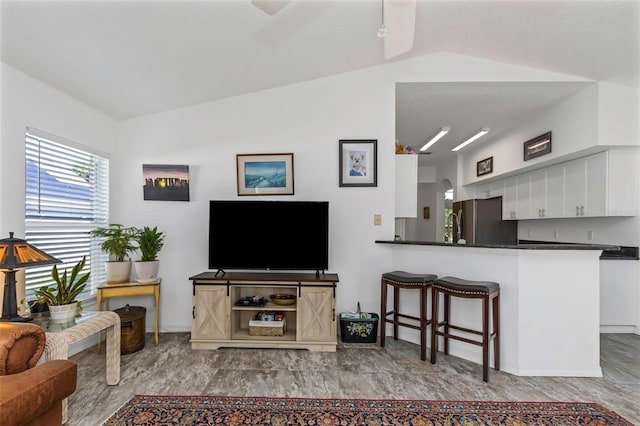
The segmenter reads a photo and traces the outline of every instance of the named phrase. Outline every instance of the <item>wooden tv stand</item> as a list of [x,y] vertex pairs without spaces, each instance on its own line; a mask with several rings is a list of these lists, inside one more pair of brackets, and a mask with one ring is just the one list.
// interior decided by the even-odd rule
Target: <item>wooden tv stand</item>
[[[229,272],[222,274],[211,272],[205,272],[189,277],[193,285],[193,301],[191,343],[193,349],[216,349],[224,347],[267,348],[292,348],[335,352],[337,343],[335,304],[335,288],[339,280],[337,274],[291,273],[261,272]],[[285,313],[287,329],[283,336],[249,336],[249,320],[259,311],[281,311]],[[296,303],[291,305],[276,305],[268,297],[275,293],[285,293],[297,296]],[[264,306],[237,306],[237,302],[247,297],[261,295],[269,302]]]

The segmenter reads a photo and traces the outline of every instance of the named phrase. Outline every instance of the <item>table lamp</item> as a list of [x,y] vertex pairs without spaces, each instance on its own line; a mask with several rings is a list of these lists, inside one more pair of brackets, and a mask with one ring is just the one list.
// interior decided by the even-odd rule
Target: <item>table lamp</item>
[[9,238],[0,239],[0,268],[5,274],[3,306],[1,321],[26,322],[32,319],[21,317],[17,314],[16,285],[15,274],[15,269],[58,263],[62,262],[31,245],[27,241],[19,239],[13,237],[14,232],[9,232]]

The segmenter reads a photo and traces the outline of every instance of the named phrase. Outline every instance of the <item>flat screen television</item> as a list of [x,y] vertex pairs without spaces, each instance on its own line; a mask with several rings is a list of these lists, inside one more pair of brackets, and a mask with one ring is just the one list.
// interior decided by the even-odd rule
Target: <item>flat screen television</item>
[[210,205],[209,228],[209,268],[218,270],[231,269],[298,270],[323,271],[328,269],[328,202],[318,201],[221,201],[211,200]]

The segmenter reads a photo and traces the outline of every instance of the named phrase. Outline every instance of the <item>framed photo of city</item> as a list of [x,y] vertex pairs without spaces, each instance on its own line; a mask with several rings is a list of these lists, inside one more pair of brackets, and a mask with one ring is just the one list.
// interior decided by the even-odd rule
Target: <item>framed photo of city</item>
[[189,165],[159,165],[143,164],[143,171],[144,187],[143,185],[144,200],[177,201],[189,201]]
[[237,166],[237,192],[239,196],[264,195],[294,195],[294,174],[293,153],[278,153],[276,154],[236,154]]
[[537,157],[551,153],[551,131],[536,137],[524,143],[524,161],[527,161]]
[[339,187],[377,187],[377,140],[339,140]]

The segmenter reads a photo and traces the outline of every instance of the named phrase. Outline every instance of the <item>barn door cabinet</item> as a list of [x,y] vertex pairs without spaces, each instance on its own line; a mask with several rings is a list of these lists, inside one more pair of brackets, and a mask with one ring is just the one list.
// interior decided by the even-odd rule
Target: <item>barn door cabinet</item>
[[[316,351],[335,351],[337,343],[335,305],[335,290],[338,280],[337,274],[287,273],[234,272],[217,275],[211,272],[206,272],[190,277],[193,285],[193,305],[191,343],[193,349],[217,349],[223,347],[295,348]],[[286,330],[282,336],[249,335],[249,322],[258,311],[282,311],[286,319]],[[276,293],[284,293],[296,296],[296,303],[289,305],[277,305],[270,300],[269,296]],[[252,296],[263,296],[267,302],[265,306],[250,306],[238,305],[239,301]]]

